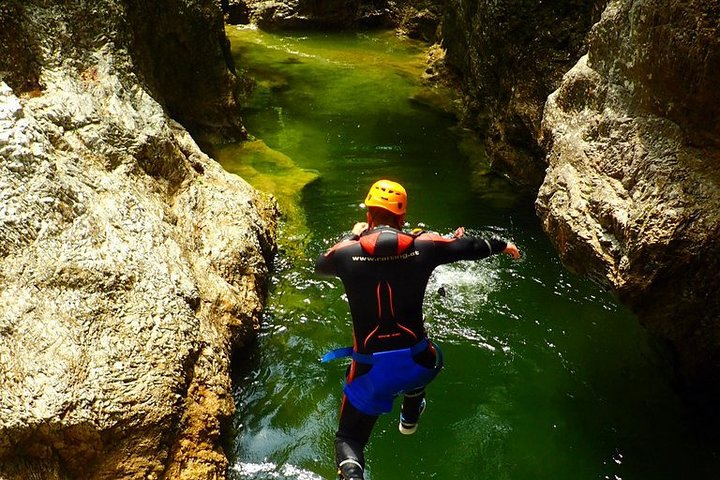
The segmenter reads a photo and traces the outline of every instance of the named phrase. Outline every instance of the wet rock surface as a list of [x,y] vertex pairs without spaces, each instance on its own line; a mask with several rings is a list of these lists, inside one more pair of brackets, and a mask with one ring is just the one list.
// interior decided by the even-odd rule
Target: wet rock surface
[[282,1],[266,0],[222,0],[223,8],[227,15],[228,21],[240,23],[252,23],[266,30],[321,29],[333,29],[355,27],[391,27],[390,9],[386,0],[373,1],[357,0],[346,1],[340,0],[311,1],[307,0],[286,0]]
[[442,3],[436,0],[404,0],[398,1],[376,0],[359,0],[349,1],[329,0],[325,1],[289,0],[276,1],[258,0],[218,0],[229,24],[253,24],[265,30],[339,29],[356,28],[396,28],[408,37],[432,43],[440,40],[440,27],[442,16]]
[[715,84],[720,76],[720,4],[716,1],[689,1],[655,0],[647,2],[612,1],[590,35],[589,52],[566,74],[559,89],[548,98],[543,121],[542,142],[548,153],[549,168],[535,205],[544,227],[555,244],[565,264],[575,271],[591,275],[617,292],[622,300],[630,304],[650,330],[670,339],[677,353],[683,376],[690,386],[718,393],[720,366],[720,304],[717,293],[720,289],[720,176],[718,168],[720,131],[720,94]]
[[586,49],[585,38],[592,25],[598,18],[608,0],[586,1],[582,0],[541,2],[524,0],[480,1],[452,0],[446,3],[442,29],[443,46],[447,51],[445,62],[458,78],[458,84],[464,93],[463,112],[463,123],[478,132],[485,145],[494,169],[533,189],[539,186],[544,176],[544,153],[538,142],[544,103],[548,95],[558,86],[563,74],[573,66]]
[[[49,4],[43,1],[7,2],[0,9],[0,39],[9,47],[0,53],[0,394],[0,477],[10,479],[45,478],[127,479],[136,478],[225,478],[227,461],[220,446],[220,429],[235,407],[230,393],[229,354],[253,333],[262,304],[269,261],[274,251],[275,203],[223,169],[200,150],[185,128],[170,115],[200,130],[239,132],[232,91],[233,75],[223,57],[221,12],[212,1],[167,1],[148,4],[109,0],[90,4]],[[157,48],[163,33],[170,35],[178,33],[177,44]],[[148,38],[151,28],[136,25],[142,20],[152,21],[157,43]],[[205,80],[196,89],[192,79]],[[199,73],[182,76],[187,68]]]

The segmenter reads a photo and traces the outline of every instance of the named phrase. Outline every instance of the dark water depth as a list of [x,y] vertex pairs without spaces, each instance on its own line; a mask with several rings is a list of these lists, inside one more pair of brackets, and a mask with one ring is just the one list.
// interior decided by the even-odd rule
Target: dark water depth
[[428,408],[415,435],[407,437],[397,431],[398,408],[379,420],[367,451],[369,480],[437,479],[529,480],[534,479],[718,479],[719,449],[671,389],[667,356],[639,327],[635,318],[597,285],[564,271],[534,216],[532,202],[493,174],[470,176],[470,164],[478,171],[487,160],[467,136],[454,127],[454,119],[424,101],[444,94],[423,89],[418,80],[424,68],[423,47],[386,33],[272,35],[253,30],[229,29],[237,64],[258,82],[243,119],[258,142],[220,147],[214,153],[228,170],[277,195],[288,215],[264,321],[257,345],[238,361],[235,371],[237,412],[230,446],[230,479],[335,479],[332,447],[345,363],[321,364],[317,360],[329,349],[351,343],[349,314],[340,281],[316,277],[311,270],[315,258],[365,215],[359,204],[372,181],[385,176],[403,182],[410,196],[407,222],[446,234],[463,224],[471,234],[497,234],[514,241],[524,254],[518,263],[504,256],[438,268],[426,295],[428,331],[444,350],[446,368],[428,390]]

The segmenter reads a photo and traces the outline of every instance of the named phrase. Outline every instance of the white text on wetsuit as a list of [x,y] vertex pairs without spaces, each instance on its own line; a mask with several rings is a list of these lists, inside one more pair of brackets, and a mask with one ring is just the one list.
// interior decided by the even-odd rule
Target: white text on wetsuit
[[378,257],[362,256],[352,256],[352,261],[369,262],[386,261],[401,260],[409,258],[415,256],[419,256],[420,252],[416,250],[411,252],[405,253],[401,255],[387,256]]

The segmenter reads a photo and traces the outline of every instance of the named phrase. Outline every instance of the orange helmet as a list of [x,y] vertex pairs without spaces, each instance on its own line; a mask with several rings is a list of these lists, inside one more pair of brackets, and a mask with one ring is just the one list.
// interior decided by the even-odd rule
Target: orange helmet
[[393,181],[383,179],[376,182],[372,185],[364,203],[369,207],[377,207],[385,209],[397,215],[401,215],[406,213],[407,203],[407,195],[405,189],[400,184]]

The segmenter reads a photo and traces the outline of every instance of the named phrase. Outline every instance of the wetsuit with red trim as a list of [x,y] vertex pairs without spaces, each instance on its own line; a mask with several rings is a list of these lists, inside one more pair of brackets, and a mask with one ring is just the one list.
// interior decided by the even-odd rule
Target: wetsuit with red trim
[[[437,266],[461,260],[478,260],[503,251],[508,244],[503,240],[494,238],[487,239],[468,236],[447,238],[433,233],[410,234],[387,226],[382,226],[365,232],[360,236],[351,236],[339,242],[318,258],[316,265],[316,273],[338,276],[343,282],[349,303],[353,325],[353,346],[356,353],[369,354],[412,347],[426,339],[422,308],[424,295],[431,273]],[[340,463],[344,459],[353,458],[364,467],[363,451],[378,415],[364,413],[359,405],[353,405],[344,395],[341,409],[340,424],[336,437],[336,460]],[[353,360],[347,375],[347,384],[370,371],[372,366]],[[418,353],[413,357],[418,364],[430,367],[435,364],[435,353],[431,344],[427,350]],[[413,397],[417,403],[422,399],[418,395]]]

